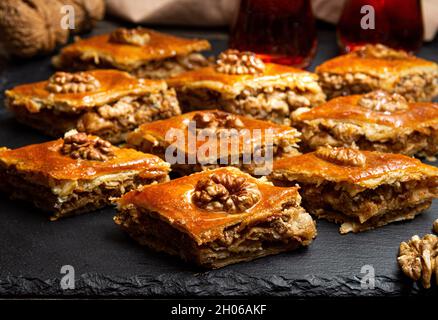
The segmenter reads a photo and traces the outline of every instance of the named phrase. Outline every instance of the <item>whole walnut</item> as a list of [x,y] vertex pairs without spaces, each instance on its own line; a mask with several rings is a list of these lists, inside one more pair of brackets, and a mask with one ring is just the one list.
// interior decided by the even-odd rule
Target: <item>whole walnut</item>
[[[48,53],[54,50],[57,45],[66,43],[70,32],[73,34],[84,32],[92,28],[97,20],[103,19],[104,11],[104,0],[0,0],[0,41],[1,45],[7,54],[19,57],[30,57],[40,54]],[[74,8],[75,30],[63,29],[61,25],[61,21],[65,13],[60,12],[63,5],[70,5]]]

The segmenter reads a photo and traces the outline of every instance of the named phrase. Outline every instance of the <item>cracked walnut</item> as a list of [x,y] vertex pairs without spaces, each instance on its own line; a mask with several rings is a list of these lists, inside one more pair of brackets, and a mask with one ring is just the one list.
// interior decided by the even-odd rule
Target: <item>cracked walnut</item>
[[144,28],[138,27],[134,29],[118,28],[110,34],[109,41],[116,43],[127,44],[138,46],[143,46],[149,43],[150,39],[149,33]]
[[357,150],[349,148],[339,147],[339,148],[328,146],[323,146],[325,147],[320,147],[315,151],[315,155],[320,158],[330,162],[342,165],[353,166],[364,167],[366,163],[366,158],[364,154]]
[[47,90],[54,93],[82,93],[97,90],[100,86],[99,81],[92,75],[85,72],[70,73],[66,72],[57,72],[50,77],[47,86]]
[[225,211],[229,213],[240,213],[245,211],[254,206],[261,198],[260,193],[256,184],[249,182],[245,177],[238,177],[228,174],[213,174],[210,176],[199,180],[195,188],[195,191],[193,195],[193,202],[199,207],[211,211]]
[[245,127],[243,123],[236,115],[232,114],[225,113],[223,112],[214,111],[208,112],[197,113],[193,116],[192,120],[196,122],[196,127],[201,129],[210,128],[240,128]]
[[397,59],[404,59],[409,57],[410,55],[406,52],[402,50],[395,50],[384,45],[380,44],[373,45],[369,44],[365,45],[354,51],[353,51],[355,55],[361,58],[367,58],[388,59],[392,60]]
[[246,52],[241,52],[237,50],[233,49],[228,49],[220,54],[217,60],[216,65],[217,63],[216,69],[218,72],[230,74],[255,74],[263,72],[265,66],[262,60],[257,57],[255,53],[244,51]]
[[435,275],[435,279],[438,285],[438,237],[432,234],[428,234],[421,238],[416,235],[411,238],[408,242],[401,242],[400,247],[399,256],[397,260],[405,275],[416,281],[421,279],[424,288],[430,288],[433,275]]
[[361,106],[375,111],[388,112],[392,112],[404,110],[408,109],[408,104],[406,99],[402,96],[396,93],[389,93],[385,91],[381,90],[377,90],[366,94],[362,96],[358,103]]
[[61,148],[61,153],[65,155],[69,155],[72,159],[78,159],[100,161],[105,161],[114,156],[111,143],[98,137],[93,137],[89,136],[85,133],[79,133],[74,130],[71,131],[73,132],[69,132],[65,135],[64,142]]

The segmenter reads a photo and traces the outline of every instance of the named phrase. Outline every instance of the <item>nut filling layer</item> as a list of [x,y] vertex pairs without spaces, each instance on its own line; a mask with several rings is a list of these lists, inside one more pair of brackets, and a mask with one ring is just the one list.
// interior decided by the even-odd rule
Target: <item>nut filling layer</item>
[[319,104],[325,101],[325,96],[321,93],[302,92],[287,88],[277,88],[275,86],[262,88],[247,88],[243,90],[233,99],[222,97],[219,92],[203,88],[191,89],[182,90],[178,91],[178,98],[182,107],[186,107],[188,111],[202,108],[205,109],[221,109],[228,112],[240,115],[248,116],[257,119],[264,120],[268,120],[278,124],[291,125],[290,115],[292,111],[301,107],[311,107]]
[[256,184],[249,182],[245,177],[237,177],[225,174],[214,174],[198,181],[193,196],[193,202],[200,208],[210,211],[225,211],[230,213],[243,212],[254,206],[260,199],[260,193]]

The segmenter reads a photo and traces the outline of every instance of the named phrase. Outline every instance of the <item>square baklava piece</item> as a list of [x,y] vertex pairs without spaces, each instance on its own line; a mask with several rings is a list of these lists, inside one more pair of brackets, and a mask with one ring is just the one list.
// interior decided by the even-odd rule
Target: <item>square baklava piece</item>
[[185,111],[208,109],[220,109],[231,113],[243,115],[263,120],[269,120],[279,124],[289,125],[291,112],[300,107],[312,107],[325,101],[325,96],[317,81],[318,79],[315,74],[291,67],[269,63],[264,63],[252,52],[241,52],[234,50],[227,50],[219,55],[215,65],[184,73],[167,80],[168,84],[176,89],[181,108]]
[[57,72],[46,81],[21,85],[6,91],[6,107],[13,112],[18,121],[37,129],[54,137],[61,137],[66,132],[73,129],[99,136],[113,143],[123,142],[127,133],[146,122],[168,118],[181,113],[174,89],[168,89],[166,83],[162,80],[154,80],[138,79],[124,72],[116,70],[95,70],[75,73]]
[[320,83],[328,99],[340,96],[356,94],[363,94],[374,90],[381,89],[386,91],[400,94],[410,101],[431,101],[438,93],[438,65],[434,62],[418,58],[403,51],[399,51],[391,49],[381,44],[375,45],[366,45],[346,54],[327,61],[316,68],[317,75],[319,75]]
[[359,232],[382,226],[393,222],[412,219],[418,214],[430,207],[433,198],[438,197],[438,168],[424,164],[418,160],[404,155],[366,151],[344,148],[321,147],[315,152],[288,158],[284,158],[274,162],[273,173],[268,177],[274,184],[284,186],[299,184],[301,194],[303,198],[303,207],[310,213],[318,217],[341,224],[340,233]]
[[374,151],[405,154],[405,155],[426,157],[432,160],[438,152],[438,104],[427,102],[408,103],[402,95],[378,90],[366,94],[335,98],[326,103],[311,109],[302,108],[295,111],[292,116],[294,126],[302,132],[301,142],[302,152],[315,150],[319,147],[327,145],[338,147],[348,147]]
[[173,172],[183,175],[214,168],[221,166],[235,166],[246,172],[256,175],[262,175],[272,170],[272,159],[300,154],[297,149],[300,134],[295,128],[232,114],[217,110],[202,110],[188,113],[168,119],[142,125],[136,130],[128,135],[127,141],[128,145],[141,151],[157,155],[171,164]]
[[40,144],[31,145],[12,150],[5,148],[0,148],[0,190],[15,199],[23,200],[31,202],[37,207],[52,214],[50,220],[56,220],[60,218],[94,210],[110,204],[110,198],[119,197],[125,193],[140,186],[168,180],[169,165],[156,156],[142,153],[132,149],[121,149],[98,137],[72,131],[66,134],[65,138]]
[[52,61],[54,66],[59,69],[73,71],[89,70],[98,68],[102,69],[113,68],[128,72],[137,77],[144,78],[163,79],[182,72],[191,70],[206,66],[210,62],[199,52],[211,49],[208,40],[188,39],[165,34],[140,27],[133,29],[119,28],[110,33],[79,40],[63,48],[58,56],[54,57]]
[[140,244],[155,250],[178,256],[184,260],[206,268],[217,268],[236,263],[295,249],[301,246],[308,246],[316,235],[316,227],[311,217],[300,205],[300,197],[297,187],[286,188],[276,187],[269,183],[252,177],[235,168],[229,167],[198,173],[162,184],[147,186],[124,195],[118,202],[118,213],[114,221]]

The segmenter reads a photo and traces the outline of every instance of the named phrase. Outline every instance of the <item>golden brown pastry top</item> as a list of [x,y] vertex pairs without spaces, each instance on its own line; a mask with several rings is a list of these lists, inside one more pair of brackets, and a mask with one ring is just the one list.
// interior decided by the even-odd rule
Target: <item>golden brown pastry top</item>
[[351,96],[341,97],[335,98],[329,101],[311,109],[305,112],[298,112],[293,115],[293,120],[298,122],[325,119],[337,120],[362,124],[375,124],[404,129],[409,128],[417,128],[427,126],[433,123],[438,123],[438,103],[408,103],[406,109],[391,112],[385,111],[375,111],[369,108],[359,105],[359,101],[365,95],[353,95]]
[[347,54],[338,56],[323,63],[315,69],[317,73],[333,73],[337,74],[354,73],[360,73],[371,74],[380,77],[388,77],[388,74],[410,72],[412,69],[421,71],[422,70],[433,70],[438,71],[438,65],[434,62],[419,58],[412,55],[406,55],[405,57],[389,58],[380,58],[372,56],[362,56],[355,51],[354,51]]
[[149,61],[156,60],[160,60],[176,56],[182,56],[197,51],[207,50],[211,48],[210,43],[206,40],[183,38],[158,32],[149,29],[145,29],[149,36],[149,41],[141,46],[124,43],[118,43],[110,40],[110,34],[105,34],[79,40],[65,47],[61,51],[61,56],[67,56],[96,57],[105,59],[112,62],[116,66],[122,66],[129,70]]
[[146,178],[153,178],[165,175],[170,171],[168,164],[156,156],[136,151],[132,149],[120,148],[112,146],[111,156],[104,161],[75,159],[62,150],[64,143],[63,139],[56,140],[44,143],[31,145],[12,150],[5,148],[0,149],[0,165],[8,168],[16,170],[21,174],[28,174],[32,176],[37,176],[42,183],[46,183],[52,181],[77,180],[92,180],[102,176],[121,173],[129,171],[135,171],[139,172],[140,176]]
[[[232,114],[217,110],[202,110],[187,113],[167,119],[144,124],[128,135],[127,140],[128,145],[139,146],[145,140],[153,139],[161,142],[165,140],[169,144],[175,143],[177,139],[177,135],[166,136],[170,130],[176,129],[184,132],[185,143],[182,151],[188,154],[196,154],[200,147],[206,144],[209,138],[205,140],[195,139],[197,134],[205,128],[218,129],[215,133],[219,134],[220,139],[220,129],[226,129],[227,133],[234,129],[239,133],[239,140],[238,148],[231,148],[231,139],[223,140],[228,142],[228,154],[241,153],[245,151],[245,146],[268,142],[268,135],[271,135],[273,140],[275,141],[284,137],[298,142],[300,134],[296,129],[288,126],[280,125],[269,122]],[[202,126],[197,119],[202,117],[213,118],[211,122],[215,122],[215,118],[230,119],[231,125],[206,126]],[[196,123],[197,132],[189,131],[189,122]],[[194,145],[189,145],[189,135],[193,133]],[[258,136],[254,134],[254,129],[259,129],[261,138],[258,142]],[[218,142],[218,155],[220,146]],[[244,134],[248,131],[249,135]]]
[[298,89],[303,91],[320,92],[321,90],[317,82],[318,78],[317,75],[306,71],[288,66],[270,63],[266,63],[263,72],[252,74],[231,74],[220,72],[213,66],[206,67],[182,73],[168,79],[167,82],[171,87],[181,88],[180,87],[193,89],[198,88],[208,88],[222,93],[239,94],[242,89],[248,87],[258,87],[273,86],[277,88],[287,88]]
[[[318,184],[327,181],[350,184],[366,188],[374,188],[382,184],[408,181],[421,179],[425,177],[436,177],[438,180],[438,168],[424,164],[419,160],[404,155],[366,151],[352,150],[355,152],[339,152],[348,150],[348,148],[332,148],[338,152],[333,155],[339,159],[332,159],[317,154],[317,152],[313,152],[293,157],[279,159],[274,161],[272,177],[278,178],[283,175],[288,176],[290,180],[313,183]],[[352,155],[351,161],[338,161],[343,160]],[[355,157],[356,152],[363,156]]]
[[[297,187],[287,188],[275,187],[270,184],[254,178],[231,166],[214,170],[198,173],[157,185],[146,186],[141,189],[127,193],[119,201],[119,207],[123,207],[133,205],[138,208],[153,212],[159,215],[159,218],[169,223],[176,228],[192,237],[199,245],[216,239],[221,236],[225,228],[239,224],[242,229],[247,226],[261,220],[280,215],[285,203],[299,205],[301,200]],[[249,182],[256,185],[260,194],[259,200],[251,207],[243,212],[212,211],[201,208],[194,203],[193,197],[198,181],[213,174],[224,174],[244,178]]]
[[48,89],[49,80],[21,85],[6,91],[6,96],[11,99],[13,104],[25,106],[29,112],[37,112],[42,108],[48,108],[55,106],[65,112],[72,111],[76,111],[101,105],[115,101],[122,97],[129,95],[141,95],[148,92],[156,92],[167,88],[166,82],[159,80],[138,79],[125,72],[114,70],[94,70],[81,72],[85,74],[91,75],[100,83],[96,90],[82,92],[54,93]]

